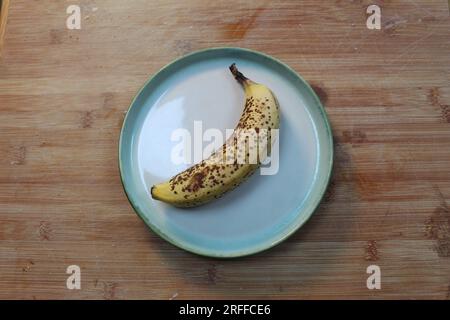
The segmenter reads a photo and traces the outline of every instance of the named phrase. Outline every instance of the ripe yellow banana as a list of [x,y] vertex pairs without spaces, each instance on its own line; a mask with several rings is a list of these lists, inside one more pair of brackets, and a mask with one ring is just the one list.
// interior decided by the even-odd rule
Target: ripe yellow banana
[[[208,158],[178,174],[166,182],[154,185],[151,189],[151,194],[154,199],[162,201],[178,207],[191,207],[203,204],[220,197],[226,192],[232,190],[258,169],[260,165],[271,150],[271,129],[279,129],[279,106],[276,98],[270,89],[247,78],[232,63],[230,70],[238,82],[243,86],[246,96],[244,109],[239,121],[232,135],[227,140],[223,146],[217,150]],[[258,144],[257,153],[249,142],[255,141],[254,136]]]

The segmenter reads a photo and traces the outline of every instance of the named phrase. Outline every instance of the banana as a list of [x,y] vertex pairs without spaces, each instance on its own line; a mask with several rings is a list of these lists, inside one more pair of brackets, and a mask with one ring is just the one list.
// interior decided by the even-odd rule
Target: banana
[[[233,63],[229,68],[234,77],[242,86],[245,92],[245,105],[239,121],[233,133],[222,146],[208,158],[176,175],[166,182],[154,185],[151,189],[151,197],[178,207],[193,207],[203,204],[220,197],[225,193],[235,188],[257,170],[271,150],[271,129],[279,129],[279,106],[276,98],[270,89],[249,79],[242,74]],[[257,141],[257,152],[255,152],[255,145],[250,143]]]

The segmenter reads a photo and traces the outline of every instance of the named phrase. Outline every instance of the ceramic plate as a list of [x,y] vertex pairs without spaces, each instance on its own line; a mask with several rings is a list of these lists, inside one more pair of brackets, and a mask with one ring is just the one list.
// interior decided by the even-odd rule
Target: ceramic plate
[[[162,69],[145,84],[133,101],[125,118],[119,142],[119,165],[123,185],[130,202],[138,214],[153,231],[171,243],[183,249],[201,255],[224,258],[243,256],[256,253],[269,248],[283,241],[307,221],[318,205],[327,187],[332,169],[333,155],[332,135],[325,111],[320,101],[311,88],[296,72],[283,63],[265,54],[240,48],[214,48],[193,53],[176,60]],[[180,209],[152,199],[149,191],[153,184],[164,181],[190,166],[171,162],[172,149],[180,142],[171,139],[172,131],[183,127],[193,133],[194,121],[202,121],[202,131],[215,127],[223,132],[236,126],[244,105],[244,92],[230,73],[228,66],[234,62],[247,77],[270,87],[279,100],[281,115],[279,142],[279,164],[277,173],[272,175],[261,175],[259,171],[239,187],[213,202],[196,208]]]

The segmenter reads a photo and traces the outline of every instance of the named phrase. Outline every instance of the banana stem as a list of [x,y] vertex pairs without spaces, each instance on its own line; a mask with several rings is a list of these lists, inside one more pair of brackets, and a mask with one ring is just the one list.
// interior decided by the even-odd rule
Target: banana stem
[[235,78],[240,84],[244,86],[250,83],[251,81],[251,80],[244,76],[237,68],[235,63],[233,63],[229,68],[231,72]]

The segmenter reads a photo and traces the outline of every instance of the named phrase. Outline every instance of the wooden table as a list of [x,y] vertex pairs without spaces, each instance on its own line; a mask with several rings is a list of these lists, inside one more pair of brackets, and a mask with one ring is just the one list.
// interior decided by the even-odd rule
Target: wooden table
[[[444,0],[362,1],[211,1],[81,0],[81,30],[66,29],[67,8],[73,1],[35,1],[17,0],[11,2],[0,67],[0,298],[54,299],[97,298],[103,299],[270,298],[308,299],[313,298],[419,298],[448,299],[450,295],[450,25],[448,2]],[[150,75],[172,60],[191,51],[214,46],[240,46],[262,51],[285,61],[312,84],[326,107],[335,135],[335,162],[334,175],[325,199],[310,221],[286,242],[267,252],[246,258],[226,261],[198,257],[173,247],[151,232],[134,213],[126,198],[120,182],[117,161],[118,138],[124,115],[135,93]],[[368,30],[366,9],[371,3],[381,6],[381,30]],[[66,269],[70,264],[81,267],[81,290],[68,290]],[[368,290],[366,267],[377,264],[381,270],[381,290]]]

